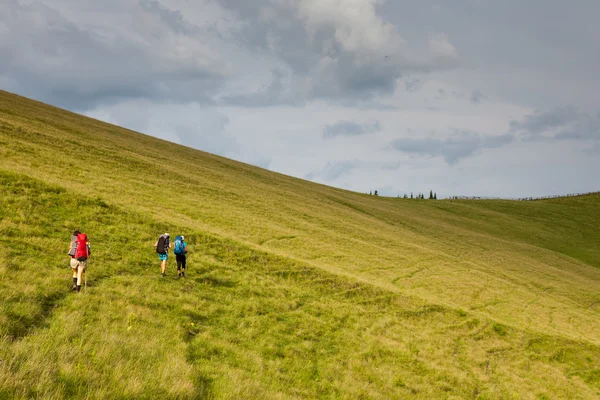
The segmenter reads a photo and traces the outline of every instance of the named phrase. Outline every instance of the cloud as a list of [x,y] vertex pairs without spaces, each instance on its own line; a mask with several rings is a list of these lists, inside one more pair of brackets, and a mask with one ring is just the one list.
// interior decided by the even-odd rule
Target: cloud
[[374,0],[348,0],[342,3],[338,0],[301,0],[292,3],[300,20],[302,21],[310,39],[314,41],[323,31],[328,31],[325,36],[333,42],[321,44],[331,46],[324,50],[333,50],[336,44],[341,50],[356,57],[356,61],[360,63],[370,62],[373,56],[403,57],[405,42],[399,35],[395,27],[381,18],[376,12]]
[[455,90],[451,92],[455,99],[468,99],[471,103],[476,104],[478,104],[482,102],[487,97],[479,90],[473,90],[469,92],[457,91]]
[[328,162],[322,170],[316,172],[312,172],[305,175],[305,178],[311,180],[318,178],[322,178],[325,182],[331,182],[349,174],[354,170],[360,167],[362,163],[360,160],[347,160],[343,161],[332,161]]
[[269,169],[273,160],[272,157],[265,156],[265,155],[254,149],[250,149],[246,147],[243,147],[239,155],[234,158],[239,161],[243,162],[260,167],[265,169]]
[[402,167],[405,164],[402,162],[385,162],[381,163],[381,169],[384,170],[396,170]]
[[563,108],[559,108],[552,111],[545,112],[537,111],[529,115],[527,115],[520,121],[515,120],[511,121],[510,126],[511,132],[520,132],[530,138],[539,137],[544,133],[567,125],[574,121],[578,118],[578,112],[572,107],[565,107]]
[[454,165],[464,158],[470,157],[480,150],[488,148],[496,148],[504,146],[512,142],[514,138],[509,134],[493,136],[483,136],[471,131],[456,131],[452,137],[446,138],[400,138],[393,141],[388,146],[397,151],[410,154],[415,154],[434,157],[441,157],[450,165]]
[[[501,98],[531,108],[551,108],[566,104],[572,104],[581,108],[594,103],[598,92],[597,67],[600,63],[600,52],[596,51],[600,32],[600,25],[595,22],[600,11],[600,1],[586,0],[578,3],[579,7],[570,7],[569,3],[559,0],[530,0],[526,3],[513,0],[497,2],[492,1],[472,0],[448,3],[431,0],[412,2],[389,0],[381,3],[379,10],[390,21],[397,25],[405,38],[413,40],[416,32],[427,30],[444,31],[460,57],[460,67],[448,73],[463,85],[472,88],[477,88],[493,98]],[[435,13],[430,10],[441,2],[444,8]],[[556,29],[557,21],[561,21],[561,29]]]
[[[300,106],[311,100],[320,99],[347,104],[394,93],[399,77],[410,73],[445,69],[454,65],[447,60],[456,60],[456,50],[444,34],[434,34],[424,47],[413,41],[412,46],[399,34],[398,29],[379,12],[380,0],[251,0],[235,2],[226,0],[206,1],[196,5],[166,0],[128,0],[103,2],[102,7],[90,0],[45,0],[28,4],[13,0],[5,0],[0,18],[0,32],[11,32],[0,36],[0,80],[6,89],[71,109],[84,110],[130,98],[165,100],[250,107],[260,107],[284,104]],[[264,71],[272,71],[270,79],[264,77]]]
[[127,100],[108,106],[101,105],[85,114],[91,117],[99,119],[145,133],[190,147],[266,168],[270,166],[272,158],[263,154],[253,146],[241,144],[237,137],[229,132],[230,117],[224,113],[212,107],[206,107],[199,104],[161,103],[145,100]]
[[543,140],[547,139],[568,140],[600,140],[600,112],[595,115],[580,111],[573,107],[564,107],[546,111],[536,111],[531,114],[527,115],[520,120],[514,120],[510,122],[510,132],[519,134],[524,140]]
[[247,163],[267,169],[271,165],[272,158],[264,155],[254,148],[241,145],[237,139],[227,131],[227,126],[230,121],[229,117],[222,113],[216,110],[203,108],[196,111],[193,118],[184,118],[175,120],[172,116],[170,122],[164,126],[160,123],[149,129],[164,129],[174,134],[180,144]]
[[375,120],[362,123],[362,124],[350,121],[339,121],[324,128],[323,134],[323,138],[330,139],[339,136],[348,136],[346,137],[365,135],[381,131],[381,126],[379,122]]
[[236,139],[226,133],[226,126],[229,122],[229,118],[223,114],[218,112],[205,110],[199,110],[193,120],[189,120],[175,121],[169,125],[169,129],[179,138],[178,142],[187,146],[224,156],[231,154],[239,153],[240,147]]
[[404,82],[406,91],[411,92],[413,93],[418,91],[422,88],[423,84],[423,83],[420,79],[416,78],[408,78],[404,80]]
[[306,101],[294,93],[291,82],[293,78],[289,72],[278,68],[272,68],[272,78],[270,82],[262,86],[255,91],[249,93],[235,94],[227,94],[218,98],[216,102],[220,105],[244,107],[262,107],[290,105],[295,106],[302,105]]
[[185,22],[181,12],[168,9],[164,7],[156,0],[140,0],[139,4],[142,9],[158,16],[160,20],[174,32],[187,35],[195,29],[192,25]]
[[457,59],[456,51],[445,34],[437,34],[431,37],[426,49],[415,51],[399,33],[395,26],[384,19],[378,12],[379,0],[314,0],[280,1],[250,0],[242,2],[233,2],[221,0],[220,4],[232,11],[243,22],[243,28],[237,34],[238,41],[255,52],[259,52],[280,62],[295,75],[304,80],[304,85],[295,93],[308,99],[342,100],[347,99],[369,99],[377,95],[394,93],[398,79],[404,74],[416,71],[430,71],[452,67]]
[[589,148],[583,150],[584,152],[585,153],[591,156],[595,156],[599,154],[600,154],[600,141],[597,141]]
[[458,53],[456,49],[449,40],[447,34],[443,33],[436,33],[431,36],[428,43],[430,51],[436,63],[440,65],[444,65],[453,66],[457,64],[459,59]]
[[226,64],[212,44],[194,39],[181,14],[167,10],[154,1],[124,2],[129,18],[128,24],[119,24],[118,13],[113,19],[100,12],[95,23],[85,23],[68,17],[61,9],[51,7],[39,2],[23,5],[15,0],[7,0],[0,15],[0,26],[5,26],[12,35],[0,35],[0,57],[3,61],[0,70],[0,76],[11,77],[14,86],[7,89],[72,109],[83,110],[125,98],[156,98],[210,102],[209,94],[222,84],[225,77]]
[[472,90],[470,97],[470,101],[473,103],[480,103],[485,97],[485,96],[482,92],[478,90],[474,90],[473,92]]

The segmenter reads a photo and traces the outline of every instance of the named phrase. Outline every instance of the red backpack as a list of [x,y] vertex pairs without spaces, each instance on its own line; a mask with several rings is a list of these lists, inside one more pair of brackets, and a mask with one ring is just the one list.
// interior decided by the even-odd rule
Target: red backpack
[[75,258],[79,261],[84,261],[88,258],[90,253],[89,250],[87,243],[87,235],[84,233],[80,233],[77,237],[77,245],[75,254]]

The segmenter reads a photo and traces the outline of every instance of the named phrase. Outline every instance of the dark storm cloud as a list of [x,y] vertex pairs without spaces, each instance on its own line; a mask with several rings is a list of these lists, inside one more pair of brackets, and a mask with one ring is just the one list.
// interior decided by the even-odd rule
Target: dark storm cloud
[[442,157],[449,165],[453,165],[463,159],[473,155],[478,151],[483,149],[496,148],[504,146],[510,143],[514,140],[513,136],[509,134],[493,136],[483,136],[474,132],[468,131],[457,131],[451,137],[445,138],[400,138],[395,140],[390,143],[390,147],[397,151],[410,154],[415,154],[434,157]]
[[323,137],[327,139],[333,138],[339,136],[357,136],[369,134],[381,131],[381,127],[380,122],[375,120],[362,123],[362,124],[350,121],[339,121],[324,128]]

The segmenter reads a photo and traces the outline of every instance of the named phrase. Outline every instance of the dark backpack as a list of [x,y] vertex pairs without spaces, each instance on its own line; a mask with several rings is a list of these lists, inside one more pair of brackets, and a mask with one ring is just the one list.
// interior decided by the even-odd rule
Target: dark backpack
[[166,237],[163,235],[161,235],[158,240],[158,242],[156,248],[156,252],[159,254],[165,254],[167,253],[166,248]]
[[77,245],[75,253],[75,258],[79,261],[83,261],[87,260],[90,254],[90,252],[87,244],[88,240],[87,239],[87,235],[84,233],[80,233],[77,237]]

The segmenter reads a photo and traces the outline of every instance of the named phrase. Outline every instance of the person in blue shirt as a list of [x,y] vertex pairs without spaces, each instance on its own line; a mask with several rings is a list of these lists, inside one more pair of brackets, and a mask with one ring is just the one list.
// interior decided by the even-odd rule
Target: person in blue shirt
[[188,251],[184,236],[177,236],[175,241],[174,250],[176,257],[178,276],[181,277],[185,277],[186,261],[186,255]]

